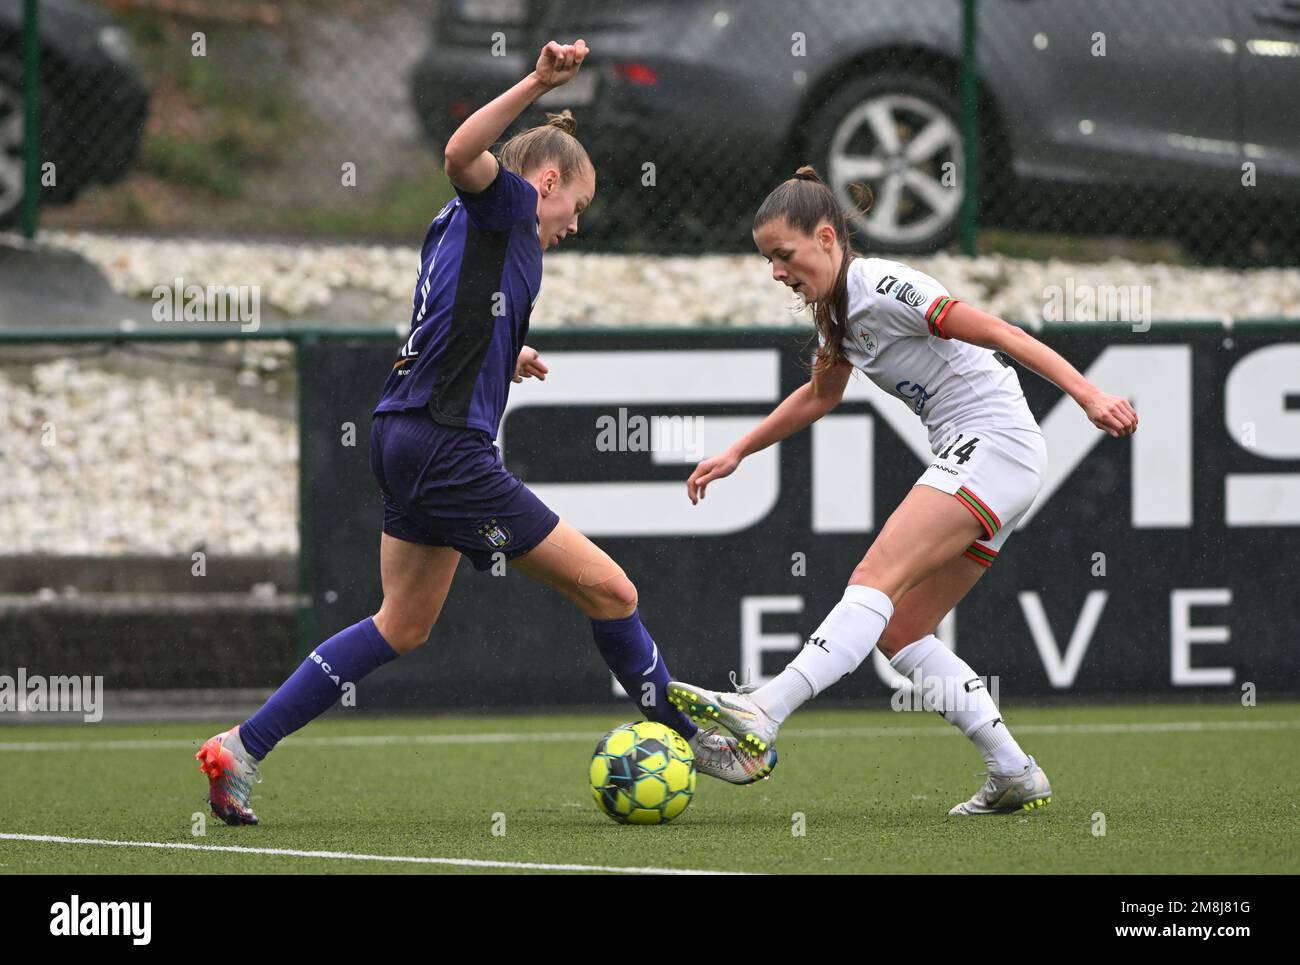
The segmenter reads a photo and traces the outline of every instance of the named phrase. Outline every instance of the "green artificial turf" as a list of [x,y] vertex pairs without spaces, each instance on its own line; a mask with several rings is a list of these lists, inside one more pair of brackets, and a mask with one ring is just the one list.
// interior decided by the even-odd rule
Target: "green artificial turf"
[[[1053,804],[1032,814],[955,820],[945,812],[979,788],[984,762],[943,720],[918,713],[804,710],[781,732],[779,763],[771,779],[739,789],[702,776],[689,809],[672,824],[648,827],[619,826],[596,811],[587,786],[587,763],[600,736],[630,715],[394,718],[353,718],[338,710],[285,741],[265,760],[252,803],[261,826],[229,828],[206,813],[206,782],[192,756],[200,741],[233,723],[5,727],[0,730],[0,835],[15,834],[518,863],[803,873],[1300,873],[1300,754],[1300,703],[1246,707],[1200,704],[1011,710],[1007,720],[1026,751],[1036,756],[1053,784]],[[11,840],[0,838],[0,873],[429,873],[542,870]],[[207,816],[203,833],[195,836],[196,815]]]

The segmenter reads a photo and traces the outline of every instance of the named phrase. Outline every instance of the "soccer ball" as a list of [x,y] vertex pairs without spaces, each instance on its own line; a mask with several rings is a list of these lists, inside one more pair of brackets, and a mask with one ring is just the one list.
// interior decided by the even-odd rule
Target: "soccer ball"
[[657,824],[670,821],[685,810],[695,791],[696,769],[693,751],[682,736],[662,723],[639,721],[621,725],[607,734],[597,746],[591,762],[589,775],[593,797],[599,809],[619,824]]

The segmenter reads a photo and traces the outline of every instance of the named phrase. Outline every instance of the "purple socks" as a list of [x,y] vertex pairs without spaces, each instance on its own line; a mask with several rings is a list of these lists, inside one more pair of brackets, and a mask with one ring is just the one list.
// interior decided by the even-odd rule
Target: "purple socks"
[[608,666],[647,719],[665,724],[689,740],[699,730],[692,721],[669,704],[666,698],[666,687],[672,678],[656,645],[639,618],[639,608],[626,618],[611,620],[592,620],[591,625],[597,647]]
[[[260,762],[281,739],[308,724],[340,699],[345,684],[359,682],[367,674],[399,656],[381,636],[371,617],[341,631],[317,647],[256,713],[242,724],[239,732],[244,748]],[[698,730],[695,724],[666,701],[666,687],[671,677],[660,652],[639,618],[639,610],[624,619],[591,621],[594,640],[605,662],[648,720],[664,723],[689,740]]]
[[341,631],[316,648],[256,713],[240,726],[239,735],[245,749],[257,760],[262,760],[281,739],[302,727],[321,714],[340,698],[344,684],[358,682],[373,670],[399,656],[381,636],[371,617]]

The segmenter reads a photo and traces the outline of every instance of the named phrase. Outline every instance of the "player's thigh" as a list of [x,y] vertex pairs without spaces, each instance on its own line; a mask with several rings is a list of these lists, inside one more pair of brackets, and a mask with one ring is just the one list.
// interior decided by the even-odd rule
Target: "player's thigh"
[[924,484],[914,486],[887,520],[866,554],[851,576],[849,583],[872,587],[886,593],[897,606],[903,594],[958,556],[975,540],[983,534],[983,529],[972,514],[954,496]]
[[971,559],[963,553],[945,563],[927,577],[906,591],[896,605],[892,616],[877,644],[878,649],[887,658],[892,659],[896,653],[908,645],[934,632],[942,620],[969,592],[987,570],[986,566]]
[[408,652],[426,641],[443,608],[461,553],[448,546],[434,546],[411,542],[383,533],[381,537],[380,562],[383,602],[379,611],[374,617],[376,625],[387,642],[398,652]]
[[580,608],[588,616],[595,619],[617,619],[631,615],[637,604],[636,589],[619,565],[602,549],[566,521],[560,520],[548,536],[529,552],[512,560],[511,565],[520,572],[553,589]]

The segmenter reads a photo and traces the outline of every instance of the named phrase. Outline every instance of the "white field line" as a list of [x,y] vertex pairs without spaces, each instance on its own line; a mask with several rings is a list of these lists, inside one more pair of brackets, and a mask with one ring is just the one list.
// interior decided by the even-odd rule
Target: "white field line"
[[[428,735],[381,735],[316,737],[298,736],[288,738],[279,746],[336,748],[417,745],[470,745],[516,743],[595,743],[602,735],[596,731],[571,732],[510,732]],[[1290,730],[1300,729],[1299,719],[1274,721],[1186,721],[1123,723],[1018,725],[1014,729],[1017,735],[1091,735]],[[206,737],[191,740],[181,739],[0,742],[0,752],[175,750],[197,748]],[[786,739],[824,739],[959,736],[955,729],[934,724],[926,726],[905,726],[811,729],[789,728],[782,733]]]
[[744,872],[729,872],[693,869],[557,864],[414,856],[380,855],[342,852],[232,846],[200,845],[185,843],[130,841],[27,834],[0,833],[0,840],[91,846],[101,846],[206,852],[218,852],[264,856],[280,856],[348,861],[417,864],[475,868],[660,875],[681,875],[744,874]]

